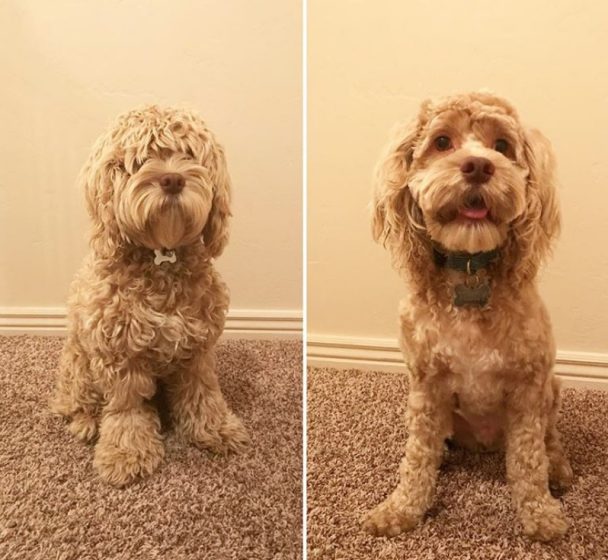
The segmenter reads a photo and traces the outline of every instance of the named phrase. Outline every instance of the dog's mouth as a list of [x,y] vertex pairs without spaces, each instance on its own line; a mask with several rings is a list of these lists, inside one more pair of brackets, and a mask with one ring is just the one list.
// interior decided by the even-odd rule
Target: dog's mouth
[[478,192],[470,192],[465,198],[462,205],[458,210],[458,217],[474,221],[483,220],[489,217],[490,212],[482,195]]

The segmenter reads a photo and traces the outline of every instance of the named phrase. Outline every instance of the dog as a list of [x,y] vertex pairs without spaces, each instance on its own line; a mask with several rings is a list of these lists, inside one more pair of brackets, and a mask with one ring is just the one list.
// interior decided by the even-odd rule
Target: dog
[[215,452],[240,451],[250,442],[245,428],[227,405],[221,391],[216,372],[214,347],[222,332],[229,303],[228,289],[213,265],[228,241],[231,187],[223,148],[198,115],[183,109],[149,106],[122,114],[94,146],[80,176],[92,225],[89,253],[71,285],[68,309],[68,334],[61,358],[56,389],[51,405],[52,411],[70,419],[69,431],[84,442],[96,441],[93,464],[103,480],[120,487],[153,472],[164,458],[159,412],[153,398],[162,391],[176,432],[192,444]]
[[363,519],[364,528],[373,535],[393,536],[416,527],[432,504],[446,438],[467,447],[505,450],[507,478],[523,533],[534,539],[546,541],[563,535],[569,526],[558,500],[551,495],[549,486],[564,489],[571,485],[573,474],[556,427],[559,405],[559,384],[552,372],[556,353],[549,316],[539,295],[536,280],[539,268],[549,254],[561,224],[554,177],[554,158],[550,144],[540,132],[523,126],[513,105],[492,93],[481,91],[425,101],[413,122],[397,127],[376,169],[372,221],[373,237],[390,251],[394,267],[402,273],[411,290],[400,307],[400,343],[410,377],[407,416],[409,433],[397,488]]

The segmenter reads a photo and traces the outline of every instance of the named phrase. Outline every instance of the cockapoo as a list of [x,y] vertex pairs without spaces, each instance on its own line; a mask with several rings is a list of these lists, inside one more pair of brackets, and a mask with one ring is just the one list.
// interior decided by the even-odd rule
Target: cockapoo
[[164,457],[159,415],[152,398],[162,388],[176,431],[193,444],[218,452],[241,449],[249,441],[245,428],[225,403],[215,370],[214,346],[223,329],[229,301],[227,289],[213,265],[213,259],[219,256],[227,242],[230,211],[230,183],[223,150],[203,121],[190,111],[152,106],[126,113],[98,140],[80,176],[92,225],[89,254],[71,286],[68,335],[63,352],[52,410],[70,418],[69,430],[82,441],[96,440],[94,466],[105,481],[120,486],[155,470]]
[[398,486],[387,499],[366,515],[364,526],[371,534],[393,536],[417,526],[431,505],[446,438],[471,448],[505,448],[507,473],[514,505],[525,534],[544,541],[563,535],[568,525],[559,501],[550,494],[550,487],[568,488],[573,476],[556,427],[559,404],[559,385],[552,371],[556,353],[548,313],[539,295],[535,277],[559,230],[560,220],[554,180],[554,161],[549,142],[537,131],[524,127],[512,105],[491,93],[477,92],[424,102],[415,121],[397,129],[377,169],[373,206],[373,236],[390,250],[394,265],[408,281],[410,291],[400,310],[400,342],[409,373],[408,425],[409,433]]

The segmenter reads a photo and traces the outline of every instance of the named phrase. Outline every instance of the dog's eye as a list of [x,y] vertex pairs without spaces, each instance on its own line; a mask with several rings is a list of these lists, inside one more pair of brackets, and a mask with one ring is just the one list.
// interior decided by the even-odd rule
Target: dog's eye
[[438,137],[434,140],[434,144],[435,148],[439,151],[445,151],[449,150],[452,146],[452,144],[451,139],[447,136],[443,135]]
[[510,146],[508,142],[504,139],[500,138],[495,141],[494,148],[495,150],[504,155],[505,154],[509,151]]

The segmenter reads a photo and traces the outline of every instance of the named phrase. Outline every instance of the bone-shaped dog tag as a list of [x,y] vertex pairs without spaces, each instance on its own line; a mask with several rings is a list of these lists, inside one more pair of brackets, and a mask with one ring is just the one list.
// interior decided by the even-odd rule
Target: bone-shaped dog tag
[[174,250],[169,250],[167,251],[155,249],[155,257],[154,261],[155,265],[159,265],[164,262],[168,262],[172,264],[176,262],[176,255]]

